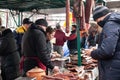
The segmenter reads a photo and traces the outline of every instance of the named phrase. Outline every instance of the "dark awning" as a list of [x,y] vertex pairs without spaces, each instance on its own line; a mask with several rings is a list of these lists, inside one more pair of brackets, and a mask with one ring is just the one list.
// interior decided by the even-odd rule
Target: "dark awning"
[[[34,9],[43,9],[58,8],[62,8],[66,6],[66,0],[0,0],[0,8],[3,9],[17,10],[22,11],[30,11]],[[73,1],[75,0],[70,0],[71,7],[73,5]]]

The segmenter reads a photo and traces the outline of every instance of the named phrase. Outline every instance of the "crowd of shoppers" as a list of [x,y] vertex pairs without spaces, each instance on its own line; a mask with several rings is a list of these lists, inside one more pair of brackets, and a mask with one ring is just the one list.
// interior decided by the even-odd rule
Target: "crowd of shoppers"
[[[31,22],[27,17],[23,21],[23,25],[17,29],[13,33],[10,28],[5,28],[0,26],[0,37],[0,47],[1,67],[1,72],[2,80],[13,80],[18,77],[22,75],[22,76],[26,76],[27,71],[31,70],[31,69],[36,67],[36,66],[46,71],[47,68],[49,68],[55,72],[59,72],[60,70],[58,66],[54,66],[51,61],[50,56],[52,48],[51,45],[50,40],[55,37],[56,39],[53,50],[58,52],[59,54],[63,55],[63,51],[62,47],[67,40],[67,44],[70,51],[70,54],[74,54],[77,53],[77,45],[81,45],[82,48],[88,48],[90,49],[85,49],[85,53],[98,61],[99,76],[99,80],[119,80],[120,78],[120,67],[119,69],[120,63],[120,36],[120,13],[110,12],[110,11],[107,7],[99,5],[94,9],[93,14],[93,18],[102,29],[101,33],[98,32],[98,27],[95,25],[94,27],[92,24],[88,32],[83,33],[84,36],[81,37],[81,44],[77,44],[76,25],[72,25],[72,30],[70,35],[66,36],[64,32],[62,30],[60,25],[58,24],[56,25],[56,29],[49,27],[47,21],[44,19],[38,19],[34,22],[36,23]],[[98,48],[95,48],[96,44],[98,44]],[[20,62],[20,58],[21,56],[21,60]],[[17,45],[16,43],[17,40]],[[20,70],[19,68],[20,65]]]

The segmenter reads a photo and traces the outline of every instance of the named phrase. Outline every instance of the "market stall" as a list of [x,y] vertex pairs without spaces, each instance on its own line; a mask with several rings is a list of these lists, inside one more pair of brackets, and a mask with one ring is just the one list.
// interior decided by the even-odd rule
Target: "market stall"
[[[40,78],[42,77],[42,79],[40,79],[41,80],[95,80],[98,76],[98,72],[97,61],[92,59],[91,57],[87,56],[84,52],[84,50],[82,50],[81,59],[82,57],[82,66],[76,66],[78,65],[77,61],[78,63],[78,55],[70,55],[72,56],[62,58],[59,54],[55,52],[53,55],[55,56],[51,59],[53,63],[55,66],[59,66],[60,68],[60,72],[56,73],[54,73],[50,70],[49,69],[49,74],[47,75],[44,74],[43,76],[43,71],[38,68],[33,69],[28,72],[32,72],[31,71],[35,73],[31,75],[28,75],[28,77],[20,77],[15,80],[39,80],[36,78]],[[35,75],[36,74],[38,75]],[[39,75],[41,76],[38,76]]]
[[[65,58],[60,57],[58,58],[59,57],[50,60],[54,61],[53,62],[55,66],[56,65],[60,66],[60,70],[61,69],[60,73],[52,73],[52,71],[49,75],[39,76],[44,78],[42,79],[44,80],[56,80],[56,77],[59,80],[65,80],[63,79],[70,80],[95,80],[98,75],[98,71],[96,61],[92,60],[92,58],[86,55],[84,54],[86,53],[81,54],[80,47],[80,45],[78,45],[78,54],[76,55]],[[81,5],[78,5],[78,12],[79,12],[77,18],[78,21],[77,22],[78,26],[77,31],[78,37],[77,35],[78,39],[78,44],[80,43],[80,36],[79,32],[80,34],[79,28],[81,28],[79,27],[84,28],[85,24],[86,23],[81,24],[80,22],[85,22],[81,20],[84,20],[85,16],[85,14],[83,17],[84,12],[82,10],[84,9],[83,5],[83,1],[82,3],[82,8]],[[20,77],[15,80],[23,80],[25,79],[32,80],[36,79],[36,76],[28,78],[29,76],[27,77]],[[69,30],[69,23],[66,24],[68,24],[66,30],[67,33]],[[18,8],[14,8],[10,7],[9,9],[18,10],[19,6]],[[24,11],[24,9],[20,7],[20,11]],[[39,2],[37,0],[37,2],[33,4],[33,5]],[[65,21],[69,20],[69,17],[69,16],[67,17],[68,19]],[[29,8],[28,11],[29,9],[31,10],[34,8]],[[69,10],[67,10],[67,13],[69,13]],[[90,17],[88,14],[88,19],[89,21],[89,17]],[[67,9],[69,6],[68,4]],[[33,3],[32,1],[31,5]],[[3,5],[2,9],[4,7]],[[41,7],[38,8],[41,9]],[[82,11],[79,11],[80,9]],[[66,2],[61,2],[64,3]],[[79,3],[81,3],[80,1]]]

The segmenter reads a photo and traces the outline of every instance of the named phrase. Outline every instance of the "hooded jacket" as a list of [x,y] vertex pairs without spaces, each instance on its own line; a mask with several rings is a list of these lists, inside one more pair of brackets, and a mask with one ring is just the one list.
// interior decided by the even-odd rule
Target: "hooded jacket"
[[112,13],[106,17],[103,21],[103,25],[105,26],[102,26],[103,28],[100,39],[100,43],[99,44],[98,49],[97,49],[93,51],[92,52],[91,54],[92,58],[96,59],[97,61],[98,59],[99,76],[100,74],[99,79],[102,80],[120,80],[120,14],[118,13]]

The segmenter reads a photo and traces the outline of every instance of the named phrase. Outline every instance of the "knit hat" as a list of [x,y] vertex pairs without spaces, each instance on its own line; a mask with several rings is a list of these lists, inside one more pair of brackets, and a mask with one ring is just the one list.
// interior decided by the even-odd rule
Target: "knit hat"
[[24,18],[23,23],[24,24],[31,24],[32,22],[32,20],[31,22],[29,18]]
[[110,12],[108,8],[104,6],[98,6],[94,9],[93,14],[93,18],[96,22],[96,18],[97,19],[104,16]]
[[39,19],[35,21],[35,24],[38,25],[42,25],[46,27],[48,26],[48,24],[46,20],[44,19]]

